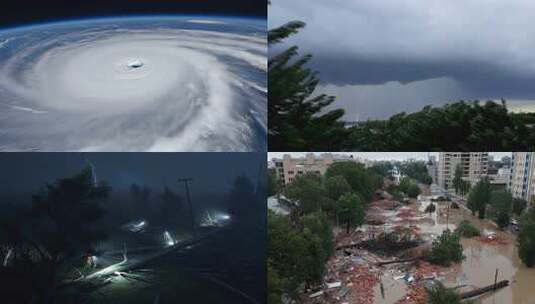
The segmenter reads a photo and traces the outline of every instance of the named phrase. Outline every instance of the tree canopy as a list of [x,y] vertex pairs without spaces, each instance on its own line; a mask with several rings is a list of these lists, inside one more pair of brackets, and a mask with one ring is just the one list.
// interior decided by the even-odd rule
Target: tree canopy
[[[322,150],[329,151],[334,149],[336,143],[341,141],[348,135],[343,122],[338,120],[344,115],[344,111],[340,109],[334,110],[325,109],[333,102],[335,98],[324,94],[314,95],[315,89],[319,82],[317,74],[305,66],[311,59],[312,55],[298,56],[298,48],[293,46],[268,59],[268,118],[269,124],[268,139],[270,151],[299,151]],[[280,42],[289,36],[294,34],[306,24],[299,21],[292,21],[280,27],[270,30],[268,34],[268,41],[270,45]]]
[[471,189],[468,197],[468,201],[467,206],[475,216],[476,212],[481,219],[485,218],[486,212],[486,207],[490,200],[491,196],[491,188],[490,183],[487,178],[483,178]]
[[518,252],[519,256],[525,265],[529,267],[535,267],[535,209],[532,208],[522,216],[520,220],[519,231],[517,239],[518,245]]

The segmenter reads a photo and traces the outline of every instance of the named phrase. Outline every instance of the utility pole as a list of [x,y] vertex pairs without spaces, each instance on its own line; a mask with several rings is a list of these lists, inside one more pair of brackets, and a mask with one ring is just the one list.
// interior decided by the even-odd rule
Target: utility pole
[[189,185],[193,180],[192,178],[179,178],[177,183],[184,183],[186,192],[187,199],[190,211],[191,225],[191,226],[194,236],[196,236],[196,228],[195,223],[194,212],[190,194]]

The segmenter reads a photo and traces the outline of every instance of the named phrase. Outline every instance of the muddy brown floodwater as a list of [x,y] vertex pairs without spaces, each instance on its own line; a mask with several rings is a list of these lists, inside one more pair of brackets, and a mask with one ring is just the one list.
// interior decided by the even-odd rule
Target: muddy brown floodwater
[[[510,286],[482,296],[474,301],[479,304],[499,304],[503,303],[526,304],[535,304],[535,269],[529,269],[522,263],[517,254],[516,237],[512,233],[500,231],[496,226],[487,220],[480,220],[472,215],[467,209],[450,209],[450,217],[457,223],[462,219],[467,219],[483,231],[483,236],[479,238],[462,239],[463,250],[466,258],[461,264],[458,271],[454,272],[443,281],[448,286],[470,285],[476,287],[482,287],[493,283],[496,270],[498,270],[498,280],[510,280]],[[484,237],[494,234],[499,242],[490,242]],[[444,216],[438,216],[439,225],[445,221]],[[443,214],[446,209],[443,203],[440,208]]]
[[[516,237],[513,233],[501,231],[491,222],[472,216],[469,210],[462,206],[458,209],[448,209],[449,202],[434,202],[437,206],[436,211],[432,213],[423,212],[431,202],[431,196],[420,196],[418,200],[405,204],[388,199],[377,200],[369,204],[366,216],[366,224],[347,235],[343,229],[335,229],[337,249],[327,264],[327,270],[321,290],[309,291],[303,295],[302,303],[401,304],[413,304],[427,303],[427,293],[425,287],[434,281],[439,281],[448,287],[456,287],[459,292],[468,291],[493,284],[496,270],[498,270],[497,281],[510,280],[509,286],[473,299],[474,304],[535,304],[535,269],[529,269],[522,264],[517,254]],[[482,236],[461,239],[465,258],[462,262],[446,267],[432,265],[422,260],[406,263],[397,263],[379,266],[380,262],[417,257],[430,248],[432,241],[446,229],[454,230],[461,220],[468,220],[482,231]],[[419,246],[408,249],[383,252],[376,249],[372,252],[361,245],[386,232],[400,232],[422,242]]]
[[[447,228],[453,230],[460,221],[464,219],[468,220],[482,231],[482,237],[462,238],[463,251],[466,258],[459,264],[438,271],[434,276],[448,287],[463,286],[459,291],[465,291],[493,284],[496,270],[498,270],[498,280],[509,280],[511,285],[492,293],[488,293],[473,300],[477,304],[500,304],[504,303],[525,304],[535,304],[535,269],[529,269],[522,263],[518,256],[515,235],[509,232],[500,231],[494,224],[487,220],[480,220],[474,216],[463,206],[459,209],[447,209],[448,203],[437,203],[437,211],[431,214],[421,215],[427,206],[431,203],[429,197],[420,197],[417,203],[410,207],[418,211],[417,216],[412,220],[419,220],[417,225],[421,230],[421,234],[424,239],[430,240],[435,236],[440,234]],[[380,288],[376,288],[376,303],[395,303],[406,296],[411,287],[405,280],[400,280],[399,276],[404,275],[397,265],[387,269],[381,278],[384,286],[388,286],[388,297],[383,298],[380,292]],[[410,266],[405,271],[410,272]],[[406,223],[413,224],[410,220]]]

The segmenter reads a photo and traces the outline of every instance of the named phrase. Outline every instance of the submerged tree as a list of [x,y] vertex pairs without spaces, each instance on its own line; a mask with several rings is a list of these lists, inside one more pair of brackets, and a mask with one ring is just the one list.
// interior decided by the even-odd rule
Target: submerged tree
[[481,219],[485,218],[486,212],[486,207],[490,200],[491,196],[491,187],[487,177],[482,178],[471,190],[468,197],[468,203],[467,205],[474,215],[478,213],[479,218]]
[[449,230],[444,230],[440,237],[433,242],[431,251],[427,253],[426,258],[431,263],[445,266],[449,266],[453,262],[460,262],[465,258],[463,254],[463,250],[462,246],[460,242],[460,236],[456,233],[452,232]]
[[511,193],[505,190],[496,191],[492,192],[490,202],[492,209],[492,213],[493,219],[499,227],[503,229],[503,228],[507,227],[510,223],[511,216],[512,212],[512,203],[513,199]]
[[[287,151],[332,150],[348,135],[343,122],[338,120],[345,114],[341,109],[329,111],[325,108],[334,102],[334,97],[323,94],[312,96],[319,81],[315,73],[305,66],[311,59],[311,54],[298,58],[297,46],[293,46],[270,58],[268,64],[268,111],[269,131],[268,135],[270,150]],[[270,30],[268,34],[268,43],[272,45],[280,42],[305,26],[304,22],[292,21],[280,27]]]
[[433,287],[428,290],[428,294],[429,298],[428,303],[431,304],[461,304],[461,299],[460,294],[456,293],[454,289],[448,289],[444,287],[440,282],[438,285]]

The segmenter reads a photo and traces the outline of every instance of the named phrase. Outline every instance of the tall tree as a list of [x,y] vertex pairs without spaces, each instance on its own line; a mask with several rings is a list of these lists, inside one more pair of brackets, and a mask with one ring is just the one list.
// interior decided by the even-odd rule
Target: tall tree
[[[38,284],[32,287],[36,293],[32,302],[51,303],[59,281],[58,275],[60,267],[68,260],[78,257],[81,252],[90,248],[98,241],[106,237],[102,227],[97,224],[105,212],[100,203],[108,197],[111,189],[104,181],[95,185],[92,176],[91,168],[86,168],[81,172],[71,177],[60,179],[52,184],[48,184],[32,197],[32,206],[31,233],[26,238],[27,243],[31,246],[33,258],[29,260],[34,266],[26,265],[27,269],[33,269],[32,278],[28,284]],[[18,256],[23,256],[26,254],[21,252]]]
[[280,188],[281,188],[279,179],[278,178],[275,171],[271,170],[269,170],[268,173],[268,186],[267,190],[268,192],[268,196],[272,196],[275,195],[280,192]]
[[338,199],[337,206],[338,214],[340,221],[346,225],[346,233],[350,233],[350,228],[362,225],[364,222],[365,213],[363,200],[359,195],[355,194],[346,194]]
[[293,182],[286,186],[285,195],[290,199],[296,202],[300,213],[303,214],[311,213],[322,209],[322,204],[324,197],[324,189],[320,177],[312,173],[308,173],[296,177]]
[[454,176],[453,180],[452,181],[455,191],[456,194],[460,194],[463,187],[463,182],[464,182],[462,178],[463,174],[463,172],[462,168],[460,164],[458,164],[455,169]]
[[517,239],[518,245],[518,252],[519,256],[525,265],[529,267],[535,267],[535,208],[531,208],[522,216],[520,220],[519,231]]
[[366,201],[370,200],[374,192],[382,183],[382,178],[372,170],[365,168],[363,164],[351,161],[345,162],[337,162],[332,164],[327,170],[325,174],[326,178],[337,176],[343,176],[354,192],[359,194]]
[[[305,66],[311,59],[311,55],[306,55],[298,58],[297,46],[293,46],[270,58],[268,64],[268,114],[269,128],[268,137],[270,150],[279,151],[287,151],[332,150],[338,147],[347,135],[344,123],[338,120],[345,114],[341,109],[329,111],[325,108],[334,102],[334,97],[323,94],[313,96],[319,81],[315,73]],[[289,36],[296,33],[306,24],[299,21],[293,21],[269,31],[268,36],[268,42],[270,46],[280,42]]]
[[490,200],[491,196],[491,187],[488,178],[484,177],[472,188],[469,194],[468,201],[468,207],[475,216],[476,212],[481,219],[485,218],[486,211],[486,207]]
[[491,196],[490,203],[492,210],[493,219],[500,228],[504,228],[509,225],[512,212],[512,203],[513,199],[511,193],[506,190],[496,191],[492,192]]

